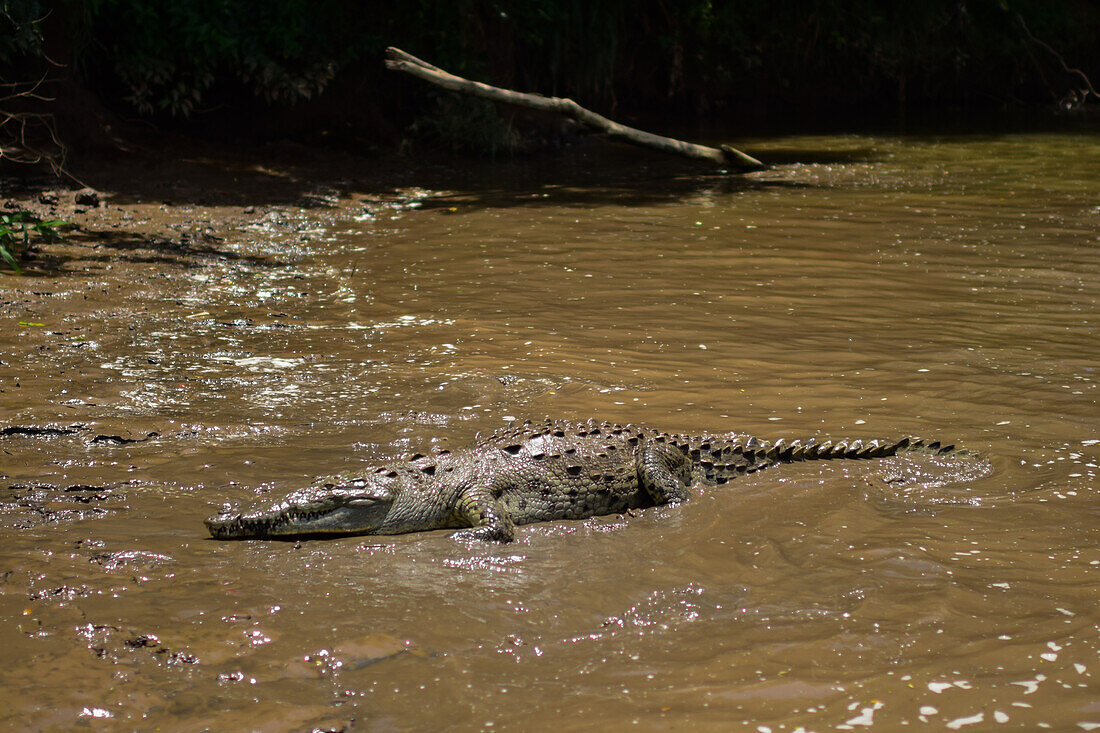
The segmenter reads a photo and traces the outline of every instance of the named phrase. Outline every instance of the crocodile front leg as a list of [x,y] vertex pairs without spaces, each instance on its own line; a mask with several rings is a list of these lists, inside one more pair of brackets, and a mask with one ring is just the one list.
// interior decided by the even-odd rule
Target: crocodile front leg
[[465,490],[459,499],[455,512],[457,520],[461,523],[468,523],[471,528],[459,530],[451,535],[454,539],[464,541],[476,540],[498,542],[512,542],[515,535],[514,524],[502,505],[489,490],[482,488],[473,488]]
[[675,504],[688,500],[692,477],[691,462],[680,450],[672,446],[660,444],[646,444],[639,448],[636,457],[637,471],[640,485],[650,496],[656,504]]

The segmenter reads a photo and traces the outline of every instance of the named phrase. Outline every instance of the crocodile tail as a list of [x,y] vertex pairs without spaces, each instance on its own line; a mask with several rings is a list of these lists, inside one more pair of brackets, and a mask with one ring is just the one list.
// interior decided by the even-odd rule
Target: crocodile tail
[[893,442],[876,439],[871,440],[831,441],[819,442],[815,439],[767,442],[753,437],[737,437],[729,439],[703,439],[681,446],[691,459],[701,477],[720,484],[745,473],[751,473],[775,464],[814,460],[849,459],[871,459],[887,457],[907,452],[917,452],[932,455],[967,455],[969,451],[950,445],[944,445],[937,441],[931,442],[915,437],[907,437]]
[[888,457],[907,452],[916,452],[931,455],[945,455],[949,454],[962,455],[969,454],[969,451],[950,444],[945,445],[937,441],[928,441],[915,437],[907,437],[893,442],[876,439],[864,441],[858,440],[817,443],[814,439],[803,441],[793,441],[792,445],[799,446],[793,451],[780,451],[781,460],[786,461],[832,459],[864,459]]

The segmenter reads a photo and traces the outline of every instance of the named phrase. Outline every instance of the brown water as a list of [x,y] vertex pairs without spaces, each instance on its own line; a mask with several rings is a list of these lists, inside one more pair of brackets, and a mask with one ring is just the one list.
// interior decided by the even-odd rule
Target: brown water
[[[631,724],[641,729],[843,730],[1100,728],[1100,499],[1096,482],[1100,457],[1100,141],[1084,134],[954,138],[814,137],[759,140],[743,147],[783,165],[739,180],[609,162],[592,154],[454,172],[447,186],[366,192],[349,185],[313,206],[209,207],[121,202],[143,216],[184,217],[191,231],[220,234],[202,255],[125,243],[75,247],[34,279],[0,278],[0,619],[0,725],[14,729],[227,730],[585,730]],[[444,532],[289,543],[208,541],[200,520],[223,505],[445,441],[458,446],[512,418],[547,416],[638,422],[677,432],[740,430],[770,438],[935,436],[985,453],[995,471],[979,481],[959,481],[937,466],[892,466],[921,480],[893,484],[876,461],[785,465],[640,515],[524,526],[513,545],[460,545]]]

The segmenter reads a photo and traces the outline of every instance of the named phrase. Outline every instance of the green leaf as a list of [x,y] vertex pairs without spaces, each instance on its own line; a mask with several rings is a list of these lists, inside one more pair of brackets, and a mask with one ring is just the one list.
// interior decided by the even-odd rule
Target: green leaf
[[7,248],[0,244],[0,257],[12,267],[17,274],[21,274],[21,270],[19,267],[17,262]]

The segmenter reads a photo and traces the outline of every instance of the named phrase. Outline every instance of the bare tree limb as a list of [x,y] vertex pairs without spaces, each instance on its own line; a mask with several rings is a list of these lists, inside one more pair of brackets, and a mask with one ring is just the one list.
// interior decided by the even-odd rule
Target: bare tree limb
[[[35,82],[0,83],[0,87],[14,90],[0,99],[0,133],[0,163],[6,160],[16,164],[33,165],[46,161],[57,177],[64,176],[77,180],[65,167],[67,148],[58,135],[53,114],[48,112],[10,111],[6,108],[9,102],[21,102],[32,100],[50,103],[56,100],[52,97],[47,97],[35,92],[48,80],[44,77]],[[30,87],[21,91],[19,87]]]
[[1083,103],[1090,92],[1095,97],[1100,97],[1100,93],[1095,89],[1087,75],[1081,69],[1069,67],[1063,56],[1047,43],[1034,36],[1026,24],[1021,14],[1017,13],[1016,18],[1019,24],[1029,39],[1046,50],[1056,58],[1063,71],[1070,75],[1077,76],[1084,82],[1085,89],[1080,90],[1080,97],[1073,91],[1069,92],[1073,99],[1079,103]]
[[719,148],[708,147],[658,135],[622,125],[586,109],[570,99],[523,93],[492,86],[453,75],[399,49],[390,47],[385,50],[388,57],[385,63],[388,69],[406,72],[445,89],[484,98],[490,100],[564,115],[626,142],[692,158],[711,161],[717,164],[734,167],[740,170],[759,170],[766,167],[762,162],[734,148],[724,145]]

